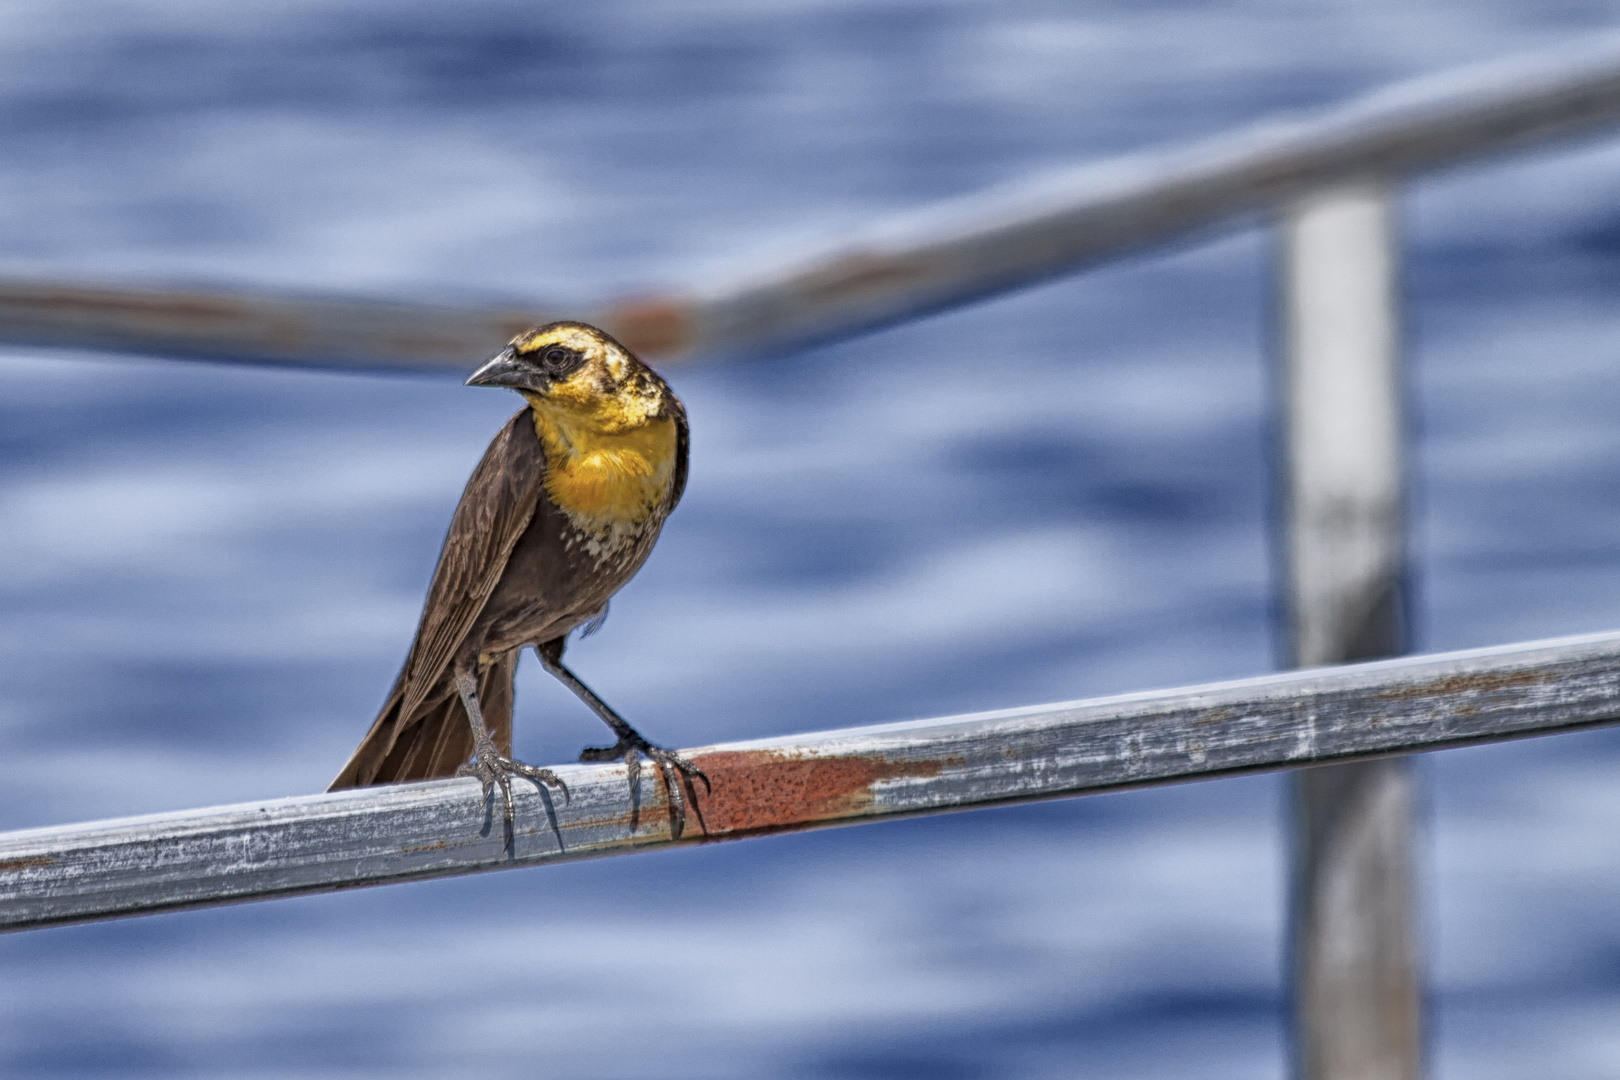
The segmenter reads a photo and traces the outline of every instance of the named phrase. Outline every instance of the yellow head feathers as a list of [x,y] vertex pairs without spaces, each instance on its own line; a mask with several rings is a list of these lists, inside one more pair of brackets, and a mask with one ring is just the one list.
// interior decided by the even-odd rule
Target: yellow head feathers
[[671,500],[678,447],[674,397],[660,379],[606,333],[582,323],[559,322],[525,332],[467,381],[472,385],[501,385],[518,390],[532,405],[535,428],[547,454],[546,491],[584,533],[604,538],[641,524]]
[[518,388],[536,409],[537,416],[543,411],[572,427],[580,424],[600,433],[626,432],[666,412],[667,388],[639,361],[610,336],[585,324],[564,322],[532,330],[514,339],[510,347],[515,362],[532,367],[543,375]]

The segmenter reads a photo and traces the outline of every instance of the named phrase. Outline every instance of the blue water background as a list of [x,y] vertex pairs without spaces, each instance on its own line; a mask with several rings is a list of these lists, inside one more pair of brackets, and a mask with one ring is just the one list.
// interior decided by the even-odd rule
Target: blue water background
[[[0,14],[0,272],[336,289],[420,298],[585,300],[730,274],[912,206],[1060,165],[1204,134],[1459,63],[1573,41],[1620,21],[1612,5],[1388,2],[1055,3],[1038,0],[395,5],[319,0],[263,6],[15,0]],[[1259,777],[0,938],[0,1074],[19,1077],[676,1078],[1280,1077],[1286,1072],[1280,941],[1285,873],[1282,780]],[[746,364],[670,369],[694,428],[690,493],[602,633],[572,650],[581,674],[654,738],[683,745],[1260,674],[1275,665],[1267,538],[1270,239],[1252,229],[1139,255],[1070,279],[846,343]],[[325,786],[370,720],[405,651],[447,519],[469,467],[516,401],[448,379],[255,370],[7,349],[0,366],[0,829],[312,792]],[[1412,398],[1416,643],[1440,650],[1620,626],[1620,144],[1611,138],[1416,183],[1403,203]],[[1424,758],[1423,903],[1436,1077],[1598,1077],[1620,1073],[1620,738],[1602,731]],[[519,676],[518,751],[531,761],[569,760],[601,727],[529,662]]]

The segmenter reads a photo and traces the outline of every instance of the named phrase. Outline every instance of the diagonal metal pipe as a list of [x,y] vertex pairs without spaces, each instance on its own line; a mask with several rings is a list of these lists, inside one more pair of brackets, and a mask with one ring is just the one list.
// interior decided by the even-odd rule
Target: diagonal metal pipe
[[[1620,721],[1620,631],[1552,641],[1271,675],[1220,684],[682,750],[712,778],[713,793],[699,795],[684,845],[1279,769],[1344,762],[1578,729]],[[433,781],[0,834],[0,931],[641,851],[671,844],[663,792],[646,772],[639,815],[631,813],[623,765],[555,766],[574,796],[564,803],[526,785],[518,793],[519,828],[509,851],[474,779]]]
[[525,326],[563,316],[597,321],[649,358],[747,353],[842,337],[980,299],[1204,229],[1237,223],[1300,193],[1373,175],[1399,178],[1620,122],[1620,35],[1605,35],[1586,45],[1478,65],[1395,85],[1313,115],[1271,121],[1188,145],[1128,155],[924,208],[775,267],[749,270],[728,281],[688,284],[666,294],[568,309],[549,303],[482,308],[400,303],[351,297],[128,287],[0,279],[0,342],[246,362],[381,369],[468,370]]

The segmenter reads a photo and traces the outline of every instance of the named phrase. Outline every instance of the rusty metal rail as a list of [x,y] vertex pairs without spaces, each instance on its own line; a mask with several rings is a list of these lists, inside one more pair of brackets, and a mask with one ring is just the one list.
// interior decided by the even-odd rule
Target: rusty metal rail
[[[1620,721],[1620,632],[1283,674],[1199,687],[714,746],[689,752],[713,780],[685,844],[1441,748],[1573,729]],[[558,766],[574,794],[566,804],[530,788],[519,793],[519,828],[507,853],[499,821],[490,822],[473,779],[417,783],[0,835],[0,929],[16,929],[629,852],[672,843],[659,785],[646,778],[635,828],[622,765]]]
[[[647,357],[751,352],[838,337],[988,296],[1189,233],[1273,214],[1282,226],[1289,470],[1287,550],[1294,662],[1320,664],[1399,651],[1403,557],[1396,244],[1390,207],[1400,181],[1419,172],[1620,122],[1620,37],[1406,83],[1308,118],[1265,124],[1182,148],[1143,153],[935,206],[779,267],[641,300],[566,311],[555,305],[465,308],[321,296],[272,296],[0,280],[0,342],[310,366],[466,370],[524,326],[567,314],[600,323]],[[1422,1074],[1421,990],[1411,900],[1411,771],[1391,755],[1620,722],[1620,633],[1318,670],[1203,687],[689,750],[715,782],[697,804],[686,844],[1311,764],[1297,786],[1294,964],[1296,1073],[1303,1080],[1414,1080]],[[564,766],[574,799],[561,805],[534,789],[520,792],[520,830],[509,850],[469,780],[433,782],[0,835],[0,931],[620,853],[671,843],[665,794],[648,775],[633,811],[622,766]]]
[[1305,191],[1373,176],[1394,179],[1620,121],[1620,37],[1604,36],[1587,46],[1472,67],[1395,86],[1311,117],[1268,123],[1185,147],[1136,154],[928,208],[781,267],[661,296],[564,312],[554,304],[492,309],[457,308],[334,297],[305,298],[0,280],[0,342],[284,364],[464,370],[493,352],[519,328],[563,314],[599,322],[647,357],[743,352],[847,335],[1017,287],[1196,230],[1242,219]]
[[0,343],[53,346],[240,362],[398,370],[463,370],[475,366],[524,328],[562,316],[555,309],[477,309],[350,298],[215,292],[0,280]]

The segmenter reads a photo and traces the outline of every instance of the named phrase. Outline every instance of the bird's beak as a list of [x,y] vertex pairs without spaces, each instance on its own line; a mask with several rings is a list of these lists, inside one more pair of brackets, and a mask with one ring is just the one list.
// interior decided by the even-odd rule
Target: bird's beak
[[463,384],[469,386],[492,386],[519,389],[529,388],[537,373],[527,367],[516,362],[514,348],[508,347],[473,373]]

